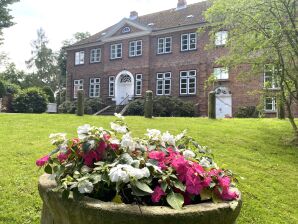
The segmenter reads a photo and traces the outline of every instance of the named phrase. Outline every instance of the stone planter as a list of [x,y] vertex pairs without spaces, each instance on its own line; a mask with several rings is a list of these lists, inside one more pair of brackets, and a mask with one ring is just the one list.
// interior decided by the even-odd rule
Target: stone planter
[[56,186],[55,181],[49,179],[49,175],[45,174],[40,177],[38,186],[40,195],[43,201],[43,206],[41,218],[41,223],[44,224],[124,224],[206,224],[230,224],[235,223],[235,221],[240,212],[242,201],[240,196],[238,200],[231,202],[224,202],[215,204],[210,202],[194,205],[185,206],[182,210],[175,210],[168,207],[158,206],[142,206],[122,204],[118,204],[111,202],[103,202],[99,200],[86,197],[79,201],[74,201],[72,197],[67,200],[62,200],[60,193],[50,191]]

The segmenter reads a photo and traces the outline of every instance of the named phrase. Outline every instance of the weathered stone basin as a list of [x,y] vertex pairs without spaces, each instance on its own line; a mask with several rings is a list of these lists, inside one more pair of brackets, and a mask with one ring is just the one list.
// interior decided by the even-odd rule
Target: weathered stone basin
[[44,224],[230,224],[235,223],[235,221],[240,212],[242,201],[240,196],[238,200],[231,202],[224,202],[215,204],[211,202],[194,205],[185,206],[182,210],[175,210],[168,207],[158,206],[142,206],[122,204],[118,204],[111,202],[103,202],[99,200],[86,197],[79,201],[74,201],[72,197],[67,200],[62,200],[60,193],[50,191],[57,185],[55,181],[49,179],[49,175],[45,174],[40,177],[38,186],[40,195],[43,201],[43,208],[41,218],[41,223]]

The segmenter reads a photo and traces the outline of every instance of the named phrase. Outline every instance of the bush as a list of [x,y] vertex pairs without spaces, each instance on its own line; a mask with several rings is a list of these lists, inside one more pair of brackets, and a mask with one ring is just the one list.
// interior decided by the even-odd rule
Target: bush
[[85,101],[84,105],[85,109],[85,114],[93,114],[104,108],[107,105],[99,98],[90,98],[86,100]]
[[46,111],[47,110],[47,106],[48,100],[47,102],[47,97],[41,89],[37,88],[29,88],[27,89],[26,89],[18,95],[16,97],[13,101],[13,108],[14,112],[29,113],[42,113]]
[[46,95],[49,103],[55,103],[55,98],[54,93],[50,87],[46,86],[42,88],[43,91]]
[[6,94],[6,89],[4,84],[0,79],[0,98],[3,98]]
[[58,110],[59,113],[65,113],[74,114],[76,110],[76,102],[74,101],[64,101],[63,103],[59,105]]
[[243,107],[239,107],[237,112],[235,113],[235,117],[240,118],[258,118],[259,116],[259,112],[255,106],[247,106]]
[[[153,115],[156,116],[160,116],[164,117],[171,116],[179,116],[190,117],[194,116],[195,112],[193,102],[187,101],[182,101],[181,99],[174,97],[164,96],[160,96],[162,97],[156,97],[154,98],[153,107]],[[144,100],[142,99],[138,99],[140,100],[136,100],[130,104],[126,112],[126,115],[136,115],[143,116],[144,114]]]

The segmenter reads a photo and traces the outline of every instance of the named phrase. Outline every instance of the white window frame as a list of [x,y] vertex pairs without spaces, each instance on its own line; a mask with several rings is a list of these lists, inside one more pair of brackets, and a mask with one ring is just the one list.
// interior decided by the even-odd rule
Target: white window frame
[[216,67],[215,69],[214,67],[214,71],[213,73],[215,77],[219,80],[228,80],[229,78],[229,72],[228,68],[224,67]]
[[[172,52],[172,38],[171,36],[169,37],[164,37],[158,38],[157,45],[157,54],[167,54]],[[167,44],[169,44],[168,48],[167,45]]]
[[[265,111],[268,112],[276,112],[277,110],[276,97],[265,97],[264,108]],[[270,107],[273,109],[267,109],[267,104],[268,106],[267,101],[268,99],[272,102],[268,104],[273,106]]]
[[90,52],[90,63],[96,63],[101,61],[101,48],[93,48],[95,49],[91,49]]
[[132,31],[131,30],[130,27],[127,26],[123,28],[121,32],[124,34],[124,33],[128,33]]
[[83,51],[77,51],[79,52],[75,52],[75,65],[80,65],[84,64],[84,57],[85,53],[84,55],[85,52]]
[[73,98],[75,99],[77,98],[77,94],[78,90],[83,90],[84,80],[82,79],[78,79],[80,80],[74,80],[74,84],[73,89],[74,90],[73,94]]
[[[189,70],[187,71],[180,71],[180,95],[195,95],[196,93],[197,83],[196,75],[197,77],[196,70]],[[194,92],[191,92],[190,89],[191,89],[190,86],[192,84],[194,84],[194,88],[193,86]],[[182,88],[182,84],[186,84],[186,88]],[[183,80],[187,81],[185,82],[187,83],[182,83]],[[186,92],[182,92],[182,90],[186,90]],[[186,73],[185,75],[182,73]],[[195,74],[190,74],[193,73]]]
[[[267,84],[266,83],[270,82],[271,84],[271,86],[269,86],[269,89],[278,89],[280,88],[278,84],[277,76],[275,75],[277,71],[277,70],[274,65],[270,64],[268,64],[264,66],[264,88],[268,88]],[[267,73],[271,73],[270,75]]]
[[[156,78],[156,95],[171,95],[171,72],[164,72],[160,73],[157,73]],[[159,84],[161,84],[161,89],[159,89]],[[170,88],[166,88],[167,85]],[[161,93],[158,92],[161,90]],[[165,92],[168,91],[168,93]]]
[[[110,59],[117,59],[122,58],[122,43],[116,43],[118,44],[114,44],[110,45]],[[118,56],[119,50],[120,48],[120,56]]]
[[215,33],[215,45],[218,46],[222,46],[226,45],[228,38],[228,31],[219,31]]
[[109,96],[114,96],[115,94],[115,76],[109,76]]
[[[134,57],[143,55],[142,54],[142,40],[137,40],[129,42],[129,57]],[[140,49],[137,48],[140,47]]]
[[[187,51],[196,50],[197,48],[197,33],[193,32],[191,33],[187,33],[181,34],[181,51]],[[186,38],[186,43],[183,43],[185,36]],[[193,35],[194,35],[194,37],[190,37]],[[186,46],[185,50],[184,47],[184,46]],[[192,46],[193,45],[195,46]]]
[[89,97],[92,98],[100,97],[100,78],[90,78],[89,85]]
[[143,75],[141,74],[136,74],[135,77],[135,95],[138,96],[142,95],[142,79]]

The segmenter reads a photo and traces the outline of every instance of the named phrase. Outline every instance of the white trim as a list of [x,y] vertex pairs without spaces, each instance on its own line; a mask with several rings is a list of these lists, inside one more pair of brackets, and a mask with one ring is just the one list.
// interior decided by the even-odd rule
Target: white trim
[[128,70],[124,70],[120,72],[119,72],[116,77],[115,80],[115,96],[116,104],[121,102],[120,101],[120,100],[116,98],[119,97],[119,92],[118,94],[119,88],[118,90],[119,86],[118,88],[119,82],[119,78],[120,80],[121,75],[125,74],[130,76],[131,80],[131,94],[129,96],[128,100],[131,100],[134,95],[135,91],[134,93],[134,85],[135,81],[134,77],[131,72],[127,71]]
[[[184,52],[185,51],[189,51],[198,49],[197,48],[197,40],[198,42],[197,34],[196,32],[193,32],[189,33],[185,33],[181,34],[180,43],[180,50]],[[194,42],[195,46],[194,48],[191,48],[191,35],[195,34],[193,35],[195,35],[195,44]],[[183,49],[183,40],[182,40],[183,38],[181,37],[185,36],[187,37],[186,41],[187,39],[187,48],[185,49]]]
[[[142,40],[133,40],[135,41],[130,41],[129,44],[129,57],[134,57],[141,56],[142,54],[143,43]],[[139,46],[138,43],[140,43],[140,52],[138,55],[138,52],[137,47]],[[131,49],[133,43],[134,50],[132,51]],[[131,54],[132,53],[134,54]]]
[[[100,78],[90,78],[89,81],[89,97],[92,98],[100,97]],[[93,89],[93,96],[91,93],[91,89]],[[98,94],[97,96],[96,91],[98,89]],[[97,84],[98,86],[98,88],[96,88]],[[93,83],[91,82],[93,79]]]
[[[157,53],[158,55],[163,54],[167,54],[172,53],[172,36],[168,36],[166,37],[159,37],[157,40]],[[170,51],[166,51],[166,39],[167,39],[171,40],[169,41],[170,45]],[[160,39],[162,42],[162,48],[160,48]],[[159,51],[162,50],[162,52]]]
[[78,80],[74,80],[73,83],[73,98],[76,99],[77,97],[77,91],[79,90],[83,90],[84,88],[84,80],[82,79],[76,79]]
[[[197,89],[197,71],[195,70],[188,70],[184,71],[180,71],[180,83],[179,87],[180,91],[180,95],[195,95],[197,92],[196,87]],[[186,80],[186,93],[182,93],[182,91],[180,90],[182,90],[181,86],[182,84],[182,80]],[[194,79],[194,92],[192,93],[190,93],[190,83],[191,85],[190,80],[193,79]],[[194,75],[190,75],[190,72],[194,72]],[[186,73],[186,76],[182,76],[182,73]],[[183,89],[185,89],[184,87]]]
[[[115,76],[109,76],[109,88],[108,92],[109,90],[108,94],[110,97],[115,96]],[[113,93],[111,94],[110,95],[111,91],[111,85],[113,85]],[[113,80],[111,80],[112,77]]]
[[219,31],[215,33],[215,43],[214,41],[215,46],[225,46],[227,42],[228,38],[228,31]]
[[[276,97],[265,97],[264,107],[264,111],[267,112],[277,112],[277,108]],[[271,99],[271,103],[269,104],[272,104],[272,110],[268,109],[266,109],[267,104],[266,100],[268,99]]]
[[[170,72],[160,72],[156,73],[156,95],[158,96],[167,95],[171,95],[171,86],[172,82],[171,81],[172,77],[172,73]],[[169,90],[168,88],[169,92],[169,93],[166,94],[165,91],[166,81],[169,81]],[[162,88],[160,89],[158,89],[158,83],[161,82]],[[169,74],[169,77],[164,76],[167,74]],[[162,77],[160,78],[157,77],[160,75],[162,75]],[[163,93],[158,93],[159,90],[163,91],[161,92]]]
[[[101,48],[94,48],[90,50],[90,63],[96,63],[101,62]],[[95,53],[94,52],[94,51],[98,51],[100,52],[95,54],[99,54],[99,59],[97,60],[93,60],[91,59],[96,59],[96,57],[93,57]]]
[[[115,59],[119,59],[122,58],[123,54],[123,48],[122,43],[114,43],[116,44],[111,44],[110,47],[110,58],[111,60]],[[115,57],[112,57],[113,53],[112,52],[112,47],[114,47],[115,45]],[[118,48],[120,45],[121,52],[121,56],[116,55],[118,54],[117,50],[118,52]]]
[[85,60],[85,52],[83,51],[79,51],[75,52],[75,65],[80,65],[84,64]]
[[[137,96],[141,96],[142,94],[142,85],[143,81],[142,83],[143,75],[141,74],[135,74],[135,95]],[[137,88],[139,84],[140,88],[140,92],[138,93],[137,94],[138,89],[139,88]],[[140,78],[137,77],[140,76]]]
[[[229,72],[228,68],[224,67],[216,67],[214,68],[213,69],[213,75],[219,80],[228,80],[229,78]],[[227,76],[228,77],[224,77],[223,74],[226,74]]]

